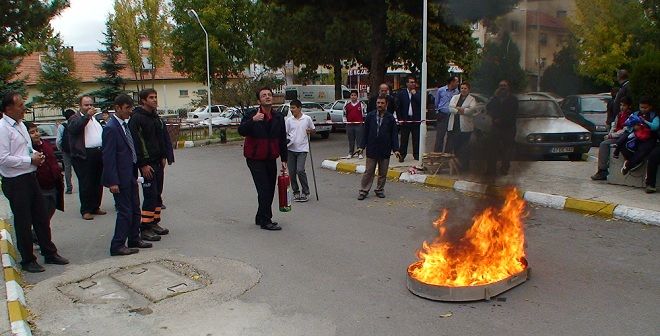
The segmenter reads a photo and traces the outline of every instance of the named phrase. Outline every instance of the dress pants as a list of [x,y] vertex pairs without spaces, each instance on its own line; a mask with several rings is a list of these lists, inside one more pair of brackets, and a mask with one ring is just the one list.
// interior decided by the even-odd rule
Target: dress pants
[[373,191],[378,192],[383,192],[386,181],[389,164],[389,158],[385,159],[375,159],[367,157],[366,162],[365,172],[362,176],[360,193],[368,193],[372,186],[374,178],[376,167],[378,167],[378,177],[376,189]]
[[260,160],[246,159],[249,168],[258,194],[258,210],[255,219],[255,223],[262,226],[272,222],[272,204],[276,187],[277,173],[276,160]]
[[649,186],[656,187],[656,180],[658,169],[659,164],[660,166],[660,143],[658,143],[648,156],[647,166],[646,179],[646,185]]
[[63,156],[64,176],[65,186],[67,191],[71,191],[72,189],[72,158],[70,154],[71,153],[67,153],[63,152],[62,154]]
[[487,169],[486,173],[493,176],[496,172],[497,161],[501,161],[500,171],[507,174],[510,167],[511,158],[513,154],[515,143],[515,130],[506,132],[497,132],[491,133],[487,138],[487,142],[488,150],[486,154],[487,162]]
[[413,156],[415,160],[419,160],[419,147],[420,127],[420,123],[405,123],[400,125],[400,134],[401,138],[400,143],[400,150],[401,158],[405,158],[407,154],[408,146],[408,141],[410,134],[412,134]]
[[472,133],[473,132],[449,131],[448,142],[448,151],[452,153],[459,159],[460,163],[462,169],[467,170],[469,169],[469,162],[468,147]]
[[300,188],[298,184],[298,179],[302,188],[302,193],[306,195],[310,195],[310,191],[307,176],[305,171],[305,167],[307,152],[298,152],[288,151],[288,170],[290,177],[292,189],[295,195],[296,194],[300,193]]
[[434,148],[434,152],[444,152],[445,148],[444,145],[445,140],[445,136],[447,132],[449,119],[449,114],[440,112],[437,112],[437,119],[435,127],[436,129],[436,139]]
[[117,212],[115,229],[110,248],[111,251],[116,251],[120,248],[125,246],[127,238],[129,243],[140,241],[140,233],[139,229],[141,218],[139,194],[137,182],[133,182],[129,185],[120,185],[120,192],[113,195]]
[[14,216],[14,227],[17,240],[17,247],[21,255],[21,264],[26,264],[36,260],[33,250],[31,227],[33,227],[35,232],[42,256],[49,256],[58,252],[51,239],[50,223],[44,199],[35,174],[29,173],[15,177],[2,179],[2,190],[4,194],[9,201],[10,207]]
[[102,199],[103,188],[101,182],[101,178],[103,166],[102,161],[102,152],[100,148],[86,148],[86,159],[76,158],[72,158],[72,163],[79,181],[79,197],[81,206],[80,210],[80,214],[93,213],[99,210]]
[[149,179],[143,176],[144,180],[142,184],[143,200],[141,214],[141,227],[145,228],[153,224],[158,224],[161,219],[162,196],[163,174],[164,174],[163,167],[160,161],[150,164],[153,169],[152,179]]

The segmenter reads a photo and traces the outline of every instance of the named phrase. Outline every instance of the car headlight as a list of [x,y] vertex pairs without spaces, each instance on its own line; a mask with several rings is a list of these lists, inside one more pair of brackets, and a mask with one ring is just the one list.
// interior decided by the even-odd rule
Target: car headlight
[[538,142],[542,142],[543,140],[543,136],[539,134],[531,134],[527,136],[527,141],[533,143]]

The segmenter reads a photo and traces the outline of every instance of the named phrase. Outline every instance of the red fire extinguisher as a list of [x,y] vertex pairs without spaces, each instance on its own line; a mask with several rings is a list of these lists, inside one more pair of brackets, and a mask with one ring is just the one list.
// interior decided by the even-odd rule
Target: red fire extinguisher
[[279,211],[283,212],[287,212],[291,211],[291,204],[293,196],[290,186],[290,177],[285,170],[281,170],[281,174],[278,178],[278,185],[279,207]]

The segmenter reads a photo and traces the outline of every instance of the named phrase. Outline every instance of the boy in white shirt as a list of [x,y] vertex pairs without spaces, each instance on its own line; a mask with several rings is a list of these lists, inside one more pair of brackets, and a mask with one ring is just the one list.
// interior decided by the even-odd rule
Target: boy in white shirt
[[[306,156],[309,151],[309,141],[308,134],[313,134],[315,131],[315,127],[311,118],[301,112],[302,105],[300,101],[296,99],[291,101],[290,106],[291,115],[285,119],[287,137],[288,159],[288,171],[291,178],[291,183],[294,194],[294,201],[299,202],[307,202],[309,199],[310,192],[305,169]],[[302,195],[300,192],[297,179],[299,180],[302,188]]]

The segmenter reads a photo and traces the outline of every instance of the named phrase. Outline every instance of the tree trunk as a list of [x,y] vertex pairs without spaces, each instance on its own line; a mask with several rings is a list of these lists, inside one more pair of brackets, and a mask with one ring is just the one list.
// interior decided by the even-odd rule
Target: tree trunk
[[338,57],[334,62],[333,67],[334,74],[335,96],[335,100],[342,99],[342,68],[341,61]]
[[373,8],[371,16],[371,66],[369,70],[370,72],[370,92],[373,93],[378,91],[378,86],[384,81],[387,68],[385,63],[386,53],[386,47],[385,43],[387,32],[387,8],[388,8],[386,0],[379,0],[373,2]]

